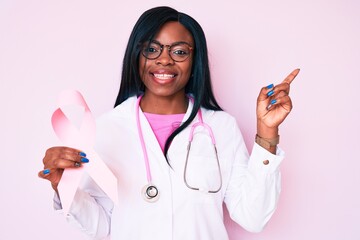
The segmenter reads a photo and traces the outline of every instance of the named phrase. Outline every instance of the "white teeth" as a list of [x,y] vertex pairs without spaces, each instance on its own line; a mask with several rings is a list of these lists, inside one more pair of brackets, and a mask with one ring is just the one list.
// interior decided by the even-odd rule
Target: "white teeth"
[[176,75],[170,74],[154,74],[155,77],[159,79],[169,79],[174,77]]

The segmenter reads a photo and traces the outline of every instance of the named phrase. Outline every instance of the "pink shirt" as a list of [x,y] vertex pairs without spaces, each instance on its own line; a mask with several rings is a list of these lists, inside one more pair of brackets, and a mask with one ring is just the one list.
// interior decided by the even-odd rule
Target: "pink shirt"
[[145,112],[144,114],[148,121],[157,139],[162,150],[164,151],[165,144],[167,139],[180,125],[184,117],[185,113],[181,114],[169,114],[171,115],[147,113]]

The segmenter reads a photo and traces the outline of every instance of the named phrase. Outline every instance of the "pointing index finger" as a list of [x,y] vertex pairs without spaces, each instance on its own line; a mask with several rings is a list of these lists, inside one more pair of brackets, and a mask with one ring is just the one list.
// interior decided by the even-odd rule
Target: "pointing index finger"
[[298,74],[300,70],[301,69],[297,69],[293,70],[284,80],[283,83],[286,83],[291,84],[291,83],[295,78]]

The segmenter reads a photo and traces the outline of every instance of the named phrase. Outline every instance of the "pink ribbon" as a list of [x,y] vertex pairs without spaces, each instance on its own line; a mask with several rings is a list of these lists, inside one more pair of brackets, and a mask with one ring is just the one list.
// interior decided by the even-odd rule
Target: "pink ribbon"
[[[83,164],[83,167],[75,169],[66,169],[58,186],[63,209],[64,213],[68,213],[81,179],[85,171],[110,198],[115,204],[118,202],[117,185],[117,179],[106,165],[100,158],[93,148],[95,143],[95,133],[96,126],[95,121],[87,104],[80,92],[73,90],[67,90],[60,93],[58,101],[59,108],[54,112],[51,119],[54,132],[63,143],[64,145],[76,148],[86,153],[90,161],[89,163]],[[81,125],[79,129],[67,118],[61,108],[70,105],[75,105],[80,106],[85,109]]]

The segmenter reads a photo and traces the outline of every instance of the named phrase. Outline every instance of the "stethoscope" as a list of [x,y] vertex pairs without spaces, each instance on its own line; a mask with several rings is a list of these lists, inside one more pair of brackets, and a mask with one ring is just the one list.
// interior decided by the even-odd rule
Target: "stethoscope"
[[[215,193],[219,192],[222,186],[222,178],[219,160],[217,152],[216,143],[211,127],[207,124],[203,122],[202,114],[200,108],[198,112],[197,111],[198,122],[193,124],[190,131],[185,164],[184,170],[184,174],[183,176],[185,185],[190,189],[200,191],[207,193]],[[191,145],[196,127],[198,127],[200,126],[206,129],[210,136],[216,158],[219,175],[220,182],[218,187],[214,190],[208,190],[200,188],[194,187],[188,184],[187,177],[187,168],[189,156],[190,155]],[[147,151],[141,127],[139,114],[140,110],[140,103],[142,96],[140,95],[137,100],[136,105],[136,120],[138,131],[140,141],[143,153],[147,177],[147,183],[142,189],[142,195],[145,201],[154,202],[158,200],[160,195],[158,189],[152,182],[151,172],[150,167]],[[191,97],[190,100],[193,101]]]

